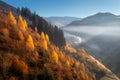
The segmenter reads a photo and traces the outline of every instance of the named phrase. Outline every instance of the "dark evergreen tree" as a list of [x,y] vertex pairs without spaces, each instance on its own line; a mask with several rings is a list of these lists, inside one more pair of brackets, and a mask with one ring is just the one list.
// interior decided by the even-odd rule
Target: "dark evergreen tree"
[[27,22],[29,23],[29,24],[32,28],[33,30],[37,25],[38,31],[39,33],[43,32],[48,34],[50,38],[50,41],[56,45],[56,46],[61,47],[65,45],[66,43],[66,41],[64,37],[63,31],[56,26],[54,26],[49,23],[41,17],[34,12],[33,14],[28,8],[22,8],[21,10],[21,14],[24,18],[29,19],[32,23]]

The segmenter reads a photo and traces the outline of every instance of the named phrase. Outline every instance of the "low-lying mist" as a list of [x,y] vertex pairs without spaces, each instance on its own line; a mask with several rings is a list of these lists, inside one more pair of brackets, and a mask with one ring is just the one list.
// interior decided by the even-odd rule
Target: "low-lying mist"
[[119,72],[118,67],[120,67],[119,62],[120,64],[119,56],[120,58],[120,27],[112,26],[113,27],[100,26],[102,27],[98,26],[81,26],[83,27],[79,26],[70,26],[62,28],[64,31],[65,37],[67,41],[71,43],[71,44],[74,48],[78,48],[82,47],[83,48],[89,53],[96,58],[100,60],[110,69],[114,72],[116,73],[120,73],[120,70]]
[[112,26],[113,27],[99,26],[81,26],[83,27],[79,26],[81,27],[77,26],[78,27],[74,26],[69,26],[71,27],[66,27],[62,29],[65,30],[70,31],[74,32],[72,31],[76,32],[80,32],[92,35],[98,35],[102,34],[107,35],[118,35],[120,32],[120,27]]

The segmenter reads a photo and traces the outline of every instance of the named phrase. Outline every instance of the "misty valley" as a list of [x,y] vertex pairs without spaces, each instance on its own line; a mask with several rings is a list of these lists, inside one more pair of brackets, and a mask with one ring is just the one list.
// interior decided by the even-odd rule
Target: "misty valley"
[[119,50],[120,46],[120,27],[114,27],[116,26],[111,27],[101,26],[103,27],[97,26],[92,27],[94,26],[66,26],[61,28],[64,30],[64,34],[67,41],[75,48],[83,48],[89,53],[103,63],[114,72],[118,73],[120,72],[119,67],[120,69],[120,62],[119,58],[120,56],[119,52],[120,54],[120,48]]
[[0,0],[0,80],[120,80],[120,22],[120,14],[118,9],[120,9],[120,0],[28,0],[19,0],[21,1],[16,0],[10,1],[12,0]]

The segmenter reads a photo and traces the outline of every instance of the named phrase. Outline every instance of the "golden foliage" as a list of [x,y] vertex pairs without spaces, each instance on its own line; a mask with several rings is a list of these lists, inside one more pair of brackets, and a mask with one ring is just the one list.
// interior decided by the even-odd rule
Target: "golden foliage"
[[22,32],[19,30],[18,32],[18,36],[20,40],[24,40],[24,36]]
[[28,24],[25,19],[23,20],[25,29],[27,28]]
[[14,24],[15,26],[16,24],[16,20],[11,11],[8,13],[9,20],[10,18],[10,23]]
[[82,80],[85,80],[85,75],[83,71],[81,70],[79,73]]
[[[33,32],[33,30],[31,28],[27,29],[27,22],[24,20],[23,20],[21,16],[19,16],[18,21],[19,28],[15,28],[11,27],[4,28],[4,25],[0,30],[0,34],[9,35],[7,36],[12,35],[10,36],[10,40],[6,41],[9,43],[6,43],[7,47],[6,46],[2,45],[2,46],[6,48],[8,47],[8,51],[9,50],[9,48],[12,53],[9,54],[11,55],[6,56],[2,56],[2,58],[4,57],[4,61],[2,65],[1,64],[0,67],[1,69],[1,65],[3,70],[5,70],[6,75],[9,76],[10,78],[8,79],[13,80],[20,78],[21,77],[10,77],[11,75],[11,74],[15,74],[16,76],[16,73],[21,74],[24,76],[26,76],[23,74],[28,74],[28,70],[32,75],[36,75],[36,71],[38,74],[43,71],[43,67],[47,67],[51,69],[53,74],[55,74],[55,78],[58,80],[63,80],[61,79],[70,80],[74,80],[72,79],[79,80],[95,80],[95,75],[92,76],[92,78],[91,78],[92,72],[91,75],[88,69],[87,70],[86,64],[80,63],[79,60],[75,59],[73,56],[69,56],[72,54],[68,53],[67,55],[64,51],[62,51],[57,47],[52,44],[50,44],[48,43],[49,39],[49,36],[43,32],[42,32],[40,36],[38,33],[37,34],[37,29],[35,30],[36,32]],[[26,42],[21,41],[13,40],[15,38],[11,37],[11,36],[15,36],[18,40],[18,36],[20,40],[24,40],[27,36]],[[69,46],[67,46],[67,50],[73,53],[74,51],[75,53],[74,49],[72,50],[73,49]],[[49,57],[44,56],[40,53],[46,54],[45,55],[49,53],[51,50],[51,54],[49,54]],[[28,49],[35,50],[33,51],[29,51],[25,48],[27,47]],[[42,50],[38,47],[42,47],[44,49]],[[11,73],[10,76],[9,74],[9,68]],[[24,47],[24,42],[27,45],[25,46]],[[16,54],[11,54],[13,53],[18,53]],[[6,26],[8,25],[5,22]],[[1,59],[0,59],[1,62],[3,60]],[[23,35],[23,33],[27,32]],[[52,62],[54,62],[54,66],[53,64]],[[22,31],[25,30],[27,31],[24,31],[26,32]],[[44,50],[46,50],[47,51],[42,51]],[[13,33],[8,33],[11,32]],[[34,43],[33,41],[34,38]],[[35,47],[34,45],[35,42]],[[35,48],[36,45],[36,50]],[[51,59],[50,61],[48,60]],[[0,19],[2,19],[1,17]],[[48,48],[49,46],[49,50]],[[25,38],[24,37],[25,35]],[[5,52],[6,54],[6,51]],[[27,54],[24,54],[25,53]],[[12,55],[14,56],[11,56]],[[14,72],[11,72],[12,71]]]
[[81,63],[81,68],[84,72],[85,68],[85,67],[83,63]]
[[45,37],[47,41],[49,41],[49,37],[47,33],[45,36]]
[[44,50],[48,50],[48,47],[46,39],[45,41],[44,39],[42,45]]
[[43,49],[44,50],[48,50],[48,45],[45,34],[44,33],[43,31],[41,34],[41,37],[42,41],[41,45]]
[[34,46],[33,39],[31,35],[29,35],[26,41],[26,46],[32,50],[34,50]]
[[73,47],[72,48],[70,44],[66,44],[65,49],[67,51],[71,53],[76,53],[77,52]]
[[41,34],[41,38],[44,39],[45,39],[45,35],[43,31]]
[[58,54],[54,51],[52,51],[51,56],[52,59],[57,63],[58,63]]
[[22,16],[19,16],[18,19],[18,27],[23,30],[25,31],[26,29],[26,24],[27,26],[26,22],[22,19]]
[[75,65],[76,67],[80,67],[81,65],[79,61],[76,61]]
[[0,29],[0,32],[5,36],[9,36],[9,30],[6,28],[2,28],[4,29]]
[[60,52],[62,53],[59,53],[59,57],[60,57],[62,61],[65,57],[64,53]]
[[33,42],[32,36],[30,34],[27,39],[27,42]]
[[23,74],[27,74],[28,72],[28,67],[26,63],[24,61],[20,60],[18,56],[15,56],[13,66],[17,72],[19,72]]
[[70,66],[70,62],[67,60],[66,62],[67,66]]

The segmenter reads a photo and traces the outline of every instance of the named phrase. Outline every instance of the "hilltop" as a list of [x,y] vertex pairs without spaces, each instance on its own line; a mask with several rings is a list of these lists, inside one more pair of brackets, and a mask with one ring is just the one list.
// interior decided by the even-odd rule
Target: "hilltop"
[[107,12],[108,13],[98,13],[94,15],[90,16],[87,17],[80,20],[74,21],[67,25],[70,26],[119,26],[120,25],[119,21],[120,23],[120,17],[111,13]]

